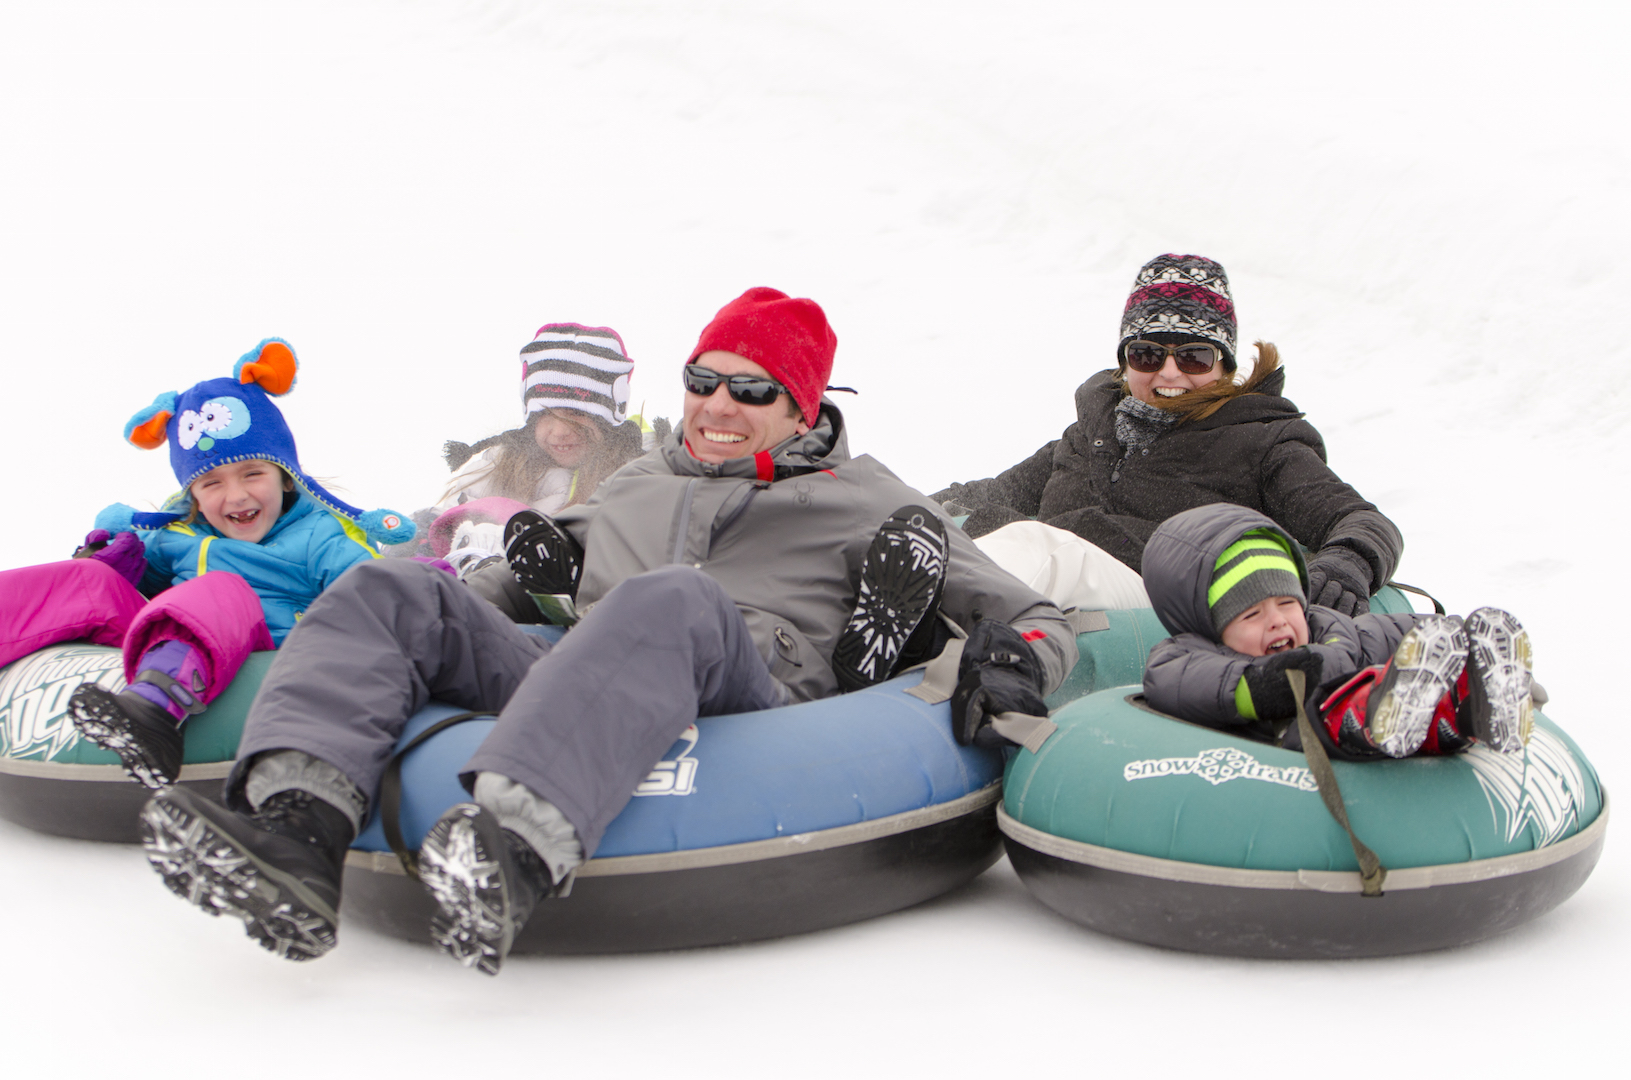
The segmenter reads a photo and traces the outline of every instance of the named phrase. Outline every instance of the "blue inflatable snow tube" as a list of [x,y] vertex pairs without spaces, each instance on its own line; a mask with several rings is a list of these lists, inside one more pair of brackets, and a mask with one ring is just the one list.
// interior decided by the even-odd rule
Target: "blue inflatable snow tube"
[[[947,705],[928,705],[904,692],[922,680],[915,674],[857,693],[767,711],[699,719],[668,751],[607,830],[595,859],[710,848],[814,833],[907,813],[965,798],[1002,779],[1002,755],[955,744]],[[496,722],[480,717],[447,729],[411,751],[403,758],[401,825],[404,840],[416,850],[428,830],[450,806],[470,799],[456,775]],[[405,745],[430,726],[463,710],[434,703],[412,718],[399,745]],[[390,852],[377,810],[352,847],[382,853]]]
[[[670,748],[609,827],[594,858],[580,868],[568,896],[541,905],[516,945],[516,951],[607,952],[674,948],[766,938],[838,925],[919,903],[970,880],[994,862],[1001,851],[995,816],[1004,762],[1001,753],[956,745],[947,704],[930,705],[907,693],[923,676],[914,673],[857,693],[765,711],[700,719]],[[347,916],[403,936],[424,938],[430,913],[429,898],[392,854],[378,809],[352,847],[345,886]],[[446,808],[469,799],[456,775],[495,722],[478,717],[440,731],[402,756],[399,825],[404,844],[414,850]],[[435,703],[412,718],[398,747],[459,710]]]

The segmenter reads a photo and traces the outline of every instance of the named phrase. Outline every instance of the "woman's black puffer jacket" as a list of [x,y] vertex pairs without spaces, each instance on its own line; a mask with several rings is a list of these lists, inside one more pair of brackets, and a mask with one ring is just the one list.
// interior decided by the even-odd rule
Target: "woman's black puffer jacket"
[[1402,535],[1391,521],[1328,468],[1322,436],[1282,394],[1284,371],[1272,371],[1255,392],[1229,399],[1211,416],[1174,425],[1145,449],[1126,457],[1115,435],[1115,407],[1125,395],[1113,369],[1092,377],[1075,392],[1079,420],[1025,461],[994,478],[950,486],[933,497],[974,509],[964,528],[975,537],[1013,521],[1031,517],[1082,536],[1138,571],[1147,538],[1162,521],[1181,511],[1217,502],[1236,503],[1265,513],[1310,551],[1309,570],[1316,587],[1325,578],[1368,576],[1367,596],[1389,580],[1403,551]]

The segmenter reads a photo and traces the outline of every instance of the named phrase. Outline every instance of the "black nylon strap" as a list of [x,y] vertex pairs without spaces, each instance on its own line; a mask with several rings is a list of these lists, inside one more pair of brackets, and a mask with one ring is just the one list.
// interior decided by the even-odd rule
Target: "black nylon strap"
[[418,879],[417,854],[409,849],[405,843],[400,829],[401,774],[402,763],[406,754],[443,730],[472,719],[494,717],[496,713],[484,711],[470,711],[445,718],[431,725],[393,755],[380,781],[379,794],[380,819],[386,841],[410,877]]
[[1337,780],[1324,747],[1313,728],[1304,705],[1305,673],[1297,669],[1289,669],[1285,673],[1294,694],[1299,731],[1303,742],[1303,750],[1325,806],[1331,815],[1346,832],[1359,865],[1363,897],[1383,896],[1382,887],[1388,872],[1373,851],[1359,839],[1351,827]]
[[1390,586],[1401,591],[1416,594],[1429,600],[1432,604],[1437,615],[1446,615],[1446,610],[1441,602],[1421,588],[1390,580],[1386,583],[1384,587]]

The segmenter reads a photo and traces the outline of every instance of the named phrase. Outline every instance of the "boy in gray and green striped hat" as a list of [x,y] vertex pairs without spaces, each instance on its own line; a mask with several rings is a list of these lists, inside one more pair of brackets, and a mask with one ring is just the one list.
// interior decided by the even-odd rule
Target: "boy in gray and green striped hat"
[[1438,615],[1368,614],[1352,617],[1306,601],[1306,571],[1299,548],[1277,524],[1254,510],[1220,502],[1168,518],[1151,536],[1143,557],[1144,584],[1159,618],[1173,636],[1155,646],[1147,662],[1143,685],[1150,705],[1179,717],[1296,749],[1302,745],[1294,724],[1297,702],[1286,673],[1302,671],[1311,724],[1331,756],[1352,760],[1461,752],[1476,739],[1503,753],[1521,751],[1533,724],[1529,637],[1513,615],[1486,607],[1463,619]]

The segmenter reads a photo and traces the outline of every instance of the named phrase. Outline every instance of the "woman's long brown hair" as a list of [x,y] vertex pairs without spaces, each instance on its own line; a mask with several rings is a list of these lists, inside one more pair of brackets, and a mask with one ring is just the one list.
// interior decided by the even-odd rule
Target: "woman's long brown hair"
[[[1256,341],[1257,357],[1252,374],[1242,383],[1236,384],[1232,379],[1225,377],[1212,384],[1189,391],[1175,398],[1158,398],[1153,404],[1166,411],[1177,414],[1179,423],[1203,419],[1212,415],[1228,401],[1241,396],[1257,392],[1267,377],[1279,368],[1280,362],[1277,348],[1272,343]],[[1124,369],[1120,380],[1126,389]]]

